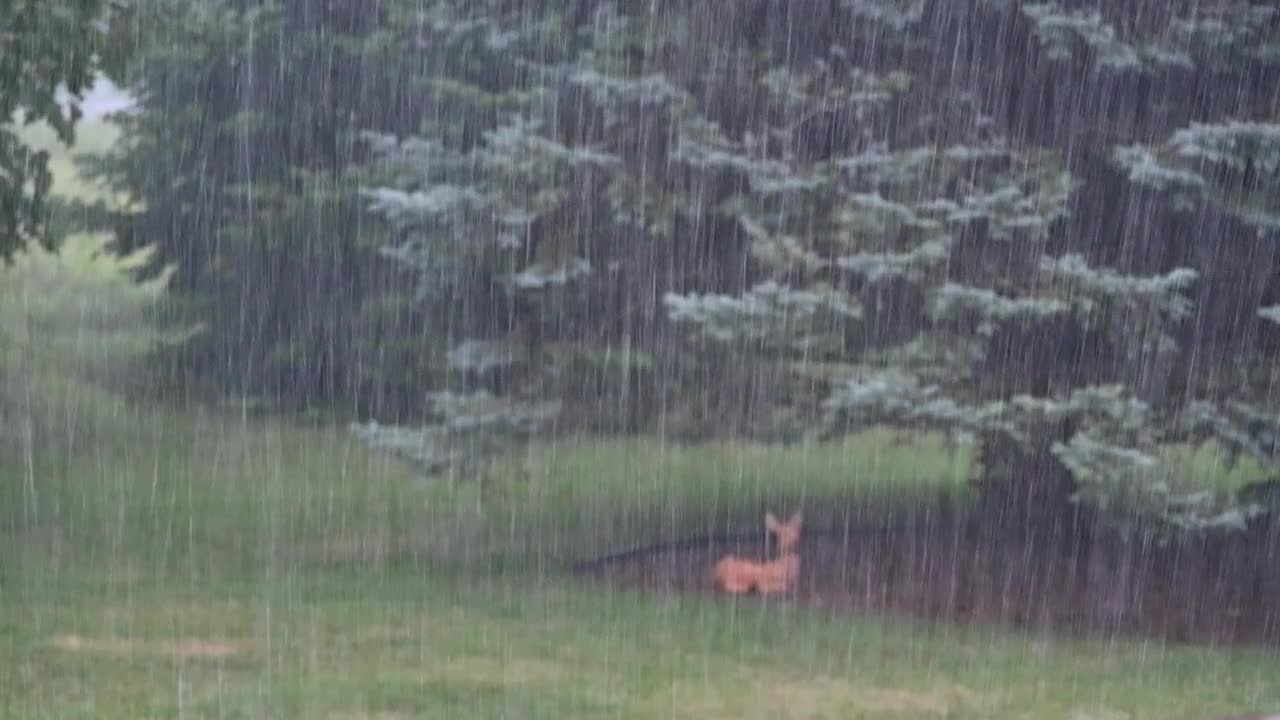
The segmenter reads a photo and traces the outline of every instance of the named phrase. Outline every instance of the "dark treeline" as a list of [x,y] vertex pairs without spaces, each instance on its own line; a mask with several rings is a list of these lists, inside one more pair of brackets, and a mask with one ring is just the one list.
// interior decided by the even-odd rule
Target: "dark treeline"
[[157,263],[179,265],[173,292],[182,312],[206,329],[173,360],[176,370],[218,392],[264,399],[281,407],[321,406],[383,421],[406,421],[483,394],[506,403],[560,402],[559,427],[788,439],[878,422],[958,432],[981,440],[987,487],[1013,507],[1061,503],[1077,492],[1192,526],[1239,525],[1250,512],[1237,498],[1203,497],[1148,471],[1161,446],[1208,436],[1268,463],[1275,453],[1275,362],[1280,320],[1280,10],[1240,0],[1021,3],[1016,0],[872,0],[700,2],[321,0],[172,0],[141,12],[129,84],[141,98],[120,150],[96,170],[139,203],[113,222],[125,248],[157,244]]

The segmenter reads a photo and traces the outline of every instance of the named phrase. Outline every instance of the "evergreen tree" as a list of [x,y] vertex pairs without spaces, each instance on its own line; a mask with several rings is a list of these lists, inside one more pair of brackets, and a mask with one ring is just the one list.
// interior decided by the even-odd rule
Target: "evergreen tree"
[[[1273,14],[1257,4],[1208,3],[1131,19],[1134,3],[1089,13],[1054,4],[973,0],[962,13],[940,3],[861,0],[801,9],[768,1],[713,14],[693,7],[647,11],[612,3],[513,9],[501,4],[436,3],[425,13],[436,111],[423,139],[382,140],[405,174],[368,197],[400,236],[387,252],[419,273],[441,337],[472,348],[454,368],[468,385],[519,396],[564,397],[574,384],[547,382],[567,367],[550,349],[567,341],[598,355],[619,340],[655,359],[669,387],[652,391],[676,413],[702,402],[704,416],[724,423],[726,401],[747,415],[778,411],[770,431],[793,435],[823,416],[826,433],[882,422],[944,429],[982,444],[987,497],[1001,513],[1059,512],[1075,497],[1117,523],[1135,514],[1181,527],[1238,526],[1257,508],[1182,485],[1157,460],[1166,444],[1191,439],[1183,418],[1205,369],[1187,361],[1204,344],[1195,329],[1203,303],[1248,302],[1193,250],[1193,237],[1146,238],[1138,213],[1220,213],[1267,230],[1275,139],[1266,123],[1186,124],[1187,112],[1171,105],[1107,107],[1130,88],[1141,98],[1199,87],[1205,111],[1230,116],[1266,94],[1255,82],[1233,100],[1216,89],[1230,79],[1275,76]],[[621,316],[574,311],[566,299],[600,297],[607,286],[624,298]],[[553,285],[565,293],[549,304],[529,304],[523,295]],[[1169,147],[1148,148],[1129,139],[1171,132]],[[626,312],[660,300],[666,318]],[[955,38],[944,73],[936,37]],[[1033,61],[1022,67],[1003,52],[1024,46]],[[1205,34],[1228,25],[1225,42],[1210,45]],[[664,320],[685,339],[675,353]],[[1066,122],[1092,126],[1081,141]]]
[[[385,185],[365,190],[370,210],[386,219],[393,235],[383,254],[418,274],[417,296],[428,322],[430,366],[451,390],[429,396],[439,421],[421,432],[372,424],[356,428],[367,439],[416,457],[429,472],[458,468],[468,470],[513,439],[538,430],[558,414],[557,382],[548,358],[566,333],[556,326],[566,303],[582,297],[576,290],[594,271],[590,238],[566,222],[592,200],[592,184],[609,182],[625,162],[618,154],[562,140],[566,128],[560,103],[571,93],[597,111],[617,113],[627,101],[643,105],[648,86],[598,77],[588,55],[597,37],[579,33],[555,12],[502,9],[503,3],[477,4],[436,3],[415,27],[416,38],[433,56],[435,72],[427,77],[427,136],[402,140],[374,133],[367,136]],[[605,120],[621,130],[627,118]]]
[[[1115,523],[1136,516],[1172,527],[1238,526],[1257,509],[1233,494],[1207,495],[1183,482],[1160,459],[1171,445],[1212,435],[1272,463],[1266,432],[1279,286],[1274,272],[1279,18],[1268,4],[1221,0],[1153,4],[1135,0],[1087,10],[1065,2],[898,0],[651,5],[620,2],[394,2],[326,15],[302,0],[246,6],[228,1],[184,8],[178,42],[161,43],[145,69],[144,113],[132,128],[133,152],[114,169],[146,204],[133,239],[159,242],[165,261],[184,260],[176,286],[218,318],[202,363],[227,362],[224,380],[298,397],[321,385],[354,396],[375,372],[380,391],[432,416],[427,430],[358,425],[361,434],[414,455],[432,470],[452,468],[556,421],[624,431],[665,426],[794,438],[811,429],[830,434],[880,422],[945,429],[982,447],[984,493],[994,513],[1026,523],[1040,510],[1060,521],[1077,499]],[[343,82],[287,71],[318,68],[335,53]]]
[[403,283],[377,260],[372,228],[363,221],[355,169],[364,159],[358,133],[367,129],[394,129],[411,116],[414,69],[401,63],[400,47],[389,44],[385,25],[395,3],[332,3],[309,0],[182,0],[147,4],[148,39],[130,66],[127,85],[138,99],[138,110],[118,117],[124,135],[114,155],[91,166],[98,178],[132,201],[113,225],[122,247],[156,246],[156,263],[178,265],[172,288],[176,304],[208,330],[183,350],[180,365],[224,392],[297,407],[328,401],[399,411],[394,382],[416,369],[397,341],[414,333],[414,314],[393,294]]

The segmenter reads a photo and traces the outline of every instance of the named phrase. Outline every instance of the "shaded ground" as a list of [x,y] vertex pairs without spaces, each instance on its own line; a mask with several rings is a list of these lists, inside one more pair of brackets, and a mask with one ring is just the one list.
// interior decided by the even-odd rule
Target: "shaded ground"
[[[993,622],[1091,635],[1120,633],[1180,641],[1240,644],[1280,644],[1280,531],[1261,529],[1233,539],[1213,539],[1162,546],[1156,544],[1035,547],[1015,539],[986,536],[975,527],[951,520],[910,527],[858,528],[807,531],[801,545],[801,577],[794,598],[797,602],[829,609],[966,622]],[[670,592],[718,593],[712,583],[712,566],[726,552],[758,558],[765,555],[762,539],[693,541],[676,547],[643,549],[585,563],[578,569],[626,585]]]

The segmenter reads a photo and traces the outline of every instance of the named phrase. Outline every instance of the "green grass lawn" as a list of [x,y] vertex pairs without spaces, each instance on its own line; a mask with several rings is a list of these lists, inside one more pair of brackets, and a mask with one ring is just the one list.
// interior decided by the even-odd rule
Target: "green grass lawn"
[[174,717],[759,718],[1178,718],[1258,706],[1277,697],[1274,659],[1247,652],[1228,653],[1127,644],[1101,646],[989,631],[856,618],[832,618],[782,607],[641,597],[555,578],[473,578],[352,572],[292,575],[215,585],[138,581],[128,584],[82,582],[4,616],[0,631],[8,650],[0,677],[8,691],[0,705],[7,717]]
[[832,507],[832,496],[866,498],[869,507],[890,508],[893,498],[959,491],[971,461],[934,438],[916,445],[879,431],[832,447],[776,449],[728,445],[677,447],[650,441],[573,442],[535,448],[521,464],[523,472],[501,472],[481,490],[475,483],[420,483],[404,465],[362,447],[346,431],[203,414],[136,410],[102,397],[69,394],[63,412],[43,426],[29,465],[21,451],[0,455],[0,716],[17,718],[264,717],[333,718],[1194,718],[1280,706],[1277,656],[1262,651],[1177,647],[1157,643],[1072,641],[1045,635],[831,614],[773,603],[647,595],[591,584],[563,571],[570,560],[682,532],[753,519],[762,504]]

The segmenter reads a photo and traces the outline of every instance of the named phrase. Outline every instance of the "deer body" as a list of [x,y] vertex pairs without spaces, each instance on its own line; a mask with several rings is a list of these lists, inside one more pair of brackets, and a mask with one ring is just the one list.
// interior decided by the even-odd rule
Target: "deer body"
[[767,513],[765,519],[766,530],[777,538],[778,556],[775,560],[755,561],[736,557],[732,554],[724,556],[716,565],[714,571],[715,584],[727,592],[734,594],[748,593],[754,590],[763,595],[788,591],[794,588],[800,569],[800,559],[796,548],[800,535],[802,516],[798,511],[786,522],[781,522],[771,513]]

